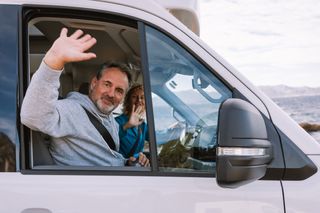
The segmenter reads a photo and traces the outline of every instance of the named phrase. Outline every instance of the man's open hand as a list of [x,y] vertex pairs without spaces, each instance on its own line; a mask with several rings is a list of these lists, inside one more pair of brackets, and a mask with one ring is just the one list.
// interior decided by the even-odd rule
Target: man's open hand
[[96,43],[96,39],[88,34],[83,35],[83,30],[76,30],[71,36],[67,37],[68,30],[65,28],[63,28],[60,33],[60,37],[54,42],[52,46],[47,53],[44,58],[44,62],[51,68],[57,70],[62,70],[65,64],[69,62],[85,61],[96,57],[95,53],[85,52],[89,49]]

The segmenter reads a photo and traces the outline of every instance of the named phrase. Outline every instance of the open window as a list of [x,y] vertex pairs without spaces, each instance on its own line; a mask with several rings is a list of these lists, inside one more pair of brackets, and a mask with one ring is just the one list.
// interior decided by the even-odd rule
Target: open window
[[[51,13],[46,14],[46,9],[41,9],[39,13],[33,9],[29,9],[29,17],[26,30],[28,43],[28,75],[29,81],[37,70],[45,54],[59,35],[62,28],[64,27],[68,29],[68,35],[71,35],[75,30],[80,29],[96,38],[98,43],[89,50],[96,54],[97,58],[88,61],[71,63],[67,63],[60,78],[59,99],[64,99],[69,92],[76,91],[88,95],[90,81],[105,62],[114,61],[124,63],[129,67],[133,84],[143,84],[143,77],[140,68],[140,46],[137,22],[127,18],[104,14],[89,14],[87,18],[81,11],[57,11],[53,17]],[[30,130],[30,141],[28,149],[29,162],[30,168],[38,169],[39,168],[61,168],[56,166],[49,152],[51,141],[51,137],[41,132]],[[114,112],[114,118],[123,112],[120,105]],[[143,151],[148,152],[148,143]]]

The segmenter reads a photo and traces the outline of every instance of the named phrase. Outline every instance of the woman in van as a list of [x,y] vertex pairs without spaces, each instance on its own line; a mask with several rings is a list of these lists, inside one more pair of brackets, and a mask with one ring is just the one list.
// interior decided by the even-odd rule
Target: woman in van
[[123,109],[123,114],[115,118],[119,125],[120,150],[119,152],[126,158],[134,157],[137,158],[140,152],[143,152],[145,141],[149,139],[147,132],[147,125],[145,121],[145,102],[143,86],[139,84],[136,84],[131,87],[128,92],[124,100]]

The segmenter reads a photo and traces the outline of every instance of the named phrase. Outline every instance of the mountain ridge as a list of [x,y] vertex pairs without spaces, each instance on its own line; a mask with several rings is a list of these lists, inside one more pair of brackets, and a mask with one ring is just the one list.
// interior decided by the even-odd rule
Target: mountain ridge
[[[285,85],[280,85],[270,86],[265,85],[261,86],[256,86],[269,97],[272,99],[279,98],[291,97],[300,96],[307,96],[320,95],[320,87],[293,87]],[[182,99],[185,102],[189,104],[199,104],[203,103],[204,97],[200,96],[198,92],[194,90],[187,90],[185,91],[180,91],[176,92],[176,95]],[[153,99],[154,104],[162,106],[166,104],[157,97]],[[210,96],[214,97],[218,97],[216,92],[209,92]]]
[[271,98],[293,97],[296,96],[307,96],[320,95],[320,87],[309,87],[305,86],[301,87],[294,87],[285,85],[281,85],[269,86],[264,85],[262,86],[258,86],[265,94]]

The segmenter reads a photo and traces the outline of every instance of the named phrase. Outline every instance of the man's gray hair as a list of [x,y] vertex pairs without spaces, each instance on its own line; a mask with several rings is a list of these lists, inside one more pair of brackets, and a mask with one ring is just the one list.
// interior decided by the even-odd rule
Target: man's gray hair
[[102,76],[105,70],[109,68],[117,68],[125,74],[126,74],[127,78],[128,78],[129,86],[130,87],[132,82],[132,78],[129,67],[123,63],[114,61],[110,61],[103,64],[101,68],[96,74],[96,79],[99,80]]

